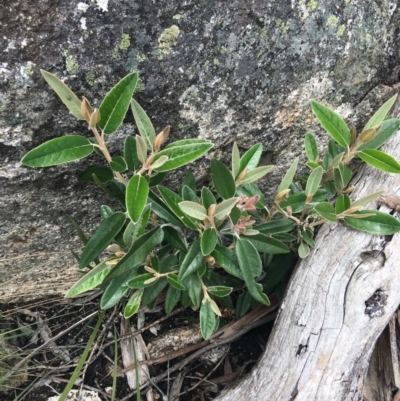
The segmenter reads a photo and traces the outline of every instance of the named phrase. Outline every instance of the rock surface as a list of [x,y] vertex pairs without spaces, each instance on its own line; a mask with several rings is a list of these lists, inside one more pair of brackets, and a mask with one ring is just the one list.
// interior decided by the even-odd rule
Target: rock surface
[[[157,130],[170,123],[173,138],[198,137],[211,139],[216,145],[208,157],[228,161],[232,142],[237,141],[242,151],[259,141],[264,145],[263,164],[276,164],[276,169],[261,185],[269,195],[276,188],[279,178],[296,155],[301,154],[304,134],[309,129],[324,137],[310,111],[308,104],[310,98],[322,101],[339,111],[349,122],[359,126],[366,122],[370,113],[398,90],[400,55],[398,2],[389,0],[301,0],[288,2],[235,0],[229,1],[118,1],[108,0],[56,2],[48,0],[9,1],[2,9],[0,24],[2,35],[0,73],[0,180],[2,188],[0,202],[0,269],[1,275],[0,302],[40,296],[47,290],[60,295],[77,275],[69,248],[78,249],[78,240],[64,213],[70,213],[89,234],[99,220],[99,205],[111,202],[94,186],[77,183],[76,176],[88,162],[78,162],[60,167],[36,170],[22,167],[19,162],[24,153],[46,140],[69,133],[89,134],[84,124],[75,121],[48,87],[39,72],[40,67],[59,76],[80,96],[84,95],[96,106],[111,86],[130,71],[137,70],[141,75],[140,89],[135,96],[151,117]],[[132,116],[128,116],[122,130],[109,139],[111,148],[115,155],[125,134],[135,134]],[[199,180],[208,180],[208,159],[191,166]],[[176,185],[182,174],[170,178],[171,185]]]

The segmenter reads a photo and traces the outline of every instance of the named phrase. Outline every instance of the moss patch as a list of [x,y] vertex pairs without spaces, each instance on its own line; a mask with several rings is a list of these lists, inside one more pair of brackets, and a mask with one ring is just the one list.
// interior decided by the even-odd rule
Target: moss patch
[[336,34],[337,34],[338,37],[340,37],[344,34],[346,27],[345,25],[340,25],[338,29]]
[[327,25],[330,26],[336,26],[338,23],[338,18],[334,15],[330,15],[328,19],[327,20]]
[[85,75],[86,83],[87,81],[88,85],[93,86],[94,84],[94,82],[95,76],[93,72],[87,72]]
[[67,50],[64,51],[64,53],[67,73],[71,75],[76,74],[79,68],[79,65],[77,61],[69,54]]
[[307,5],[310,10],[313,11],[317,9],[318,5],[317,1],[315,0],[310,0]]
[[127,50],[130,46],[130,38],[129,34],[122,34],[121,40],[119,45],[119,49],[122,50]]
[[284,33],[286,33],[288,31],[289,27],[289,22],[285,22],[280,19],[279,18],[276,22],[276,27],[282,31]]
[[164,30],[158,39],[159,47],[161,53],[165,54],[169,54],[171,50],[171,47],[176,45],[177,38],[178,38],[180,31],[179,27],[175,25],[172,25],[171,27]]

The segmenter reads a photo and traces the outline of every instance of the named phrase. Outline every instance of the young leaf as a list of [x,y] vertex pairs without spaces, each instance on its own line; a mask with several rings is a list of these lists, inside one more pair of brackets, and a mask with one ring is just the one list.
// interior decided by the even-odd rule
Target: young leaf
[[306,154],[310,162],[316,162],[319,156],[317,143],[315,138],[313,134],[309,133],[308,132],[305,136],[305,140],[304,141]]
[[77,135],[71,135],[50,140],[29,151],[21,160],[21,164],[32,167],[45,167],[57,165],[78,160],[91,154],[94,148],[91,142],[83,136]]
[[350,199],[348,195],[341,195],[336,199],[335,206],[335,214],[337,215],[342,213],[346,210],[350,208],[351,204],[351,203]]
[[256,185],[252,184],[249,184],[245,185],[241,185],[235,189],[238,195],[244,195],[250,198],[251,197],[255,195],[259,195],[259,201],[255,204],[256,208],[260,208],[261,209],[265,207],[266,205],[266,200],[264,195]]
[[225,271],[231,275],[243,280],[243,278],[236,255],[234,251],[228,248],[222,246],[216,245],[211,255],[215,260],[218,265],[222,267]]
[[302,259],[306,258],[309,255],[310,251],[310,247],[306,243],[302,242],[299,247],[298,250],[299,257]]
[[85,120],[81,112],[81,102],[78,98],[67,85],[63,82],[56,76],[44,70],[40,70],[42,75],[47,82],[50,86],[56,93],[69,110],[76,118],[80,120]]
[[218,240],[218,236],[216,230],[212,228],[207,228],[203,233],[201,237],[201,251],[204,256],[208,255],[213,251]]
[[119,128],[125,116],[138,80],[138,75],[136,72],[128,75],[118,82],[106,95],[99,108],[101,119],[98,124],[99,126],[105,134],[112,134]]
[[146,205],[149,192],[149,186],[146,180],[142,175],[136,175],[131,177],[127,185],[126,192],[126,206],[129,216],[134,223],[138,222]]
[[167,188],[162,186],[157,186],[157,190],[158,189],[162,197],[173,213],[189,228],[193,230],[197,230],[197,228],[194,224],[191,219],[182,213],[182,211],[178,205],[182,200],[182,198],[174,192]]
[[157,246],[162,242],[163,238],[163,230],[159,227],[153,229],[137,239],[133,244],[131,248],[127,254],[114,266],[107,277],[108,280],[119,276],[127,272],[128,272],[142,264],[146,259],[149,253]]
[[[240,160],[240,164],[238,176],[245,168],[248,172],[257,166],[260,160],[262,153],[262,146],[260,143],[253,146],[248,150],[245,153],[241,158]],[[237,177],[236,175],[235,180]]]
[[400,127],[400,119],[392,118],[382,122],[380,129],[377,134],[373,140],[367,143],[360,146],[358,150],[372,149],[376,149],[385,143],[397,132]]
[[272,170],[274,166],[259,166],[261,167],[256,167],[253,169],[247,172],[244,179],[240,182],[240,185],[245,185],[249,184],[258,180],[267,174]]
[[366,196],[362,198],[358,199],[351,204],[351,206],[366,206],[371,202],[380,196],[384,194],[384,191],[380,191],[373,193]]
[[223,297],[227,296],[231,293],[233,289],[232,287],[220,286],[209,286],[211,287],[207,287],[207,291],[211,294],[218,297]]
[[239,198],[238,197],[234,197],[234,198],[227,199],[223,201],[216,206],[215,213],[215,218],[216,220],[220,220],[224,219],[227,215],[229,215],[234,206],[236,205]]
[[199,220],[204,220],[207,216],[207,212],[205,208],[201,205],[197,203],[189,201],[183,201],[179,203],[178,204],[179,208],[186,214],[189,216]]
[[263,290],[262,285],[254,281],[254,277],[258,277],[262,272],[262,265],[261,260],[259,254],[257,250],[251,242],[246,239],[241,239],[236,242],[236,248],[235,246],[236,253],[239,263],[240,268],[242,273],[249,292],[253,297],[255,299],[260,303],[269,306],[270,302],[267,296],[262,292]]
[[141,136],[144,139],[147,149],[152,149],[154,139],[155,139],[156,135],[155,131],[150,119],[142,108],[135,99],[131,99],[131,107],[135,121]]
[[280,241],[276,239],[260,233],[259,234],[253,235],[247,238],[257,250],[259,252],[267,253],[272,254],[279,254],[291,252],[287,245]]
[[307,181],[305,192],[306,196],[313,195],[317,192],[318,189],[322,179],[323,173],[323,169],[320,165],[319,167],[313,170],[309,176],[308,180]]
[[120,212],[117,212],[112,215],[103,221],[89,240],[84,249],[82,253],[79,266],[82,268],[86,266],[94,260],[100,253],[104,251],[109,244],[120,231],[125,223],[126,218],[124,213]]
[[119,172],[123,172],[127,170],[127,164],[125,160],[122,156],[114,156],[111,161],[110,165],[113,170],[114,171]]
[[86,168],[78,177],[78,181],[81,182],[94,182],[93,174],[95,174],[100,181],[104,183],[105,182],[111,181],[114,177],[114,175],[112,171],[109,167],[99,166],[93,166]]
[[370,128],[378,126],[382,123],[395,102],[397,98],[397,94],[396,94],[382,105],[375,113],[370,119],[366,125],[363,130],[364,131]]
[[206,301],[201,305],[200,312],[200,325],[201,333],[204,339],[206,340],[210,338],[216,326],[216,317],[211,307],[210,302]]
[[204,261],[204,257],[201,252],[200,239],[197,239],[192,245],[189,250],[181,264],[178,277],[181,282],[193,274],[200,268]]
[[102,262],[85,275],[77,282],[72,286],[65,296],[67,298],[69,298],[92,289],[101,284],[106,277],[110,270],[111,270],[112,266],[107,264],[108,260]]
[[299,158],[297,156],[283,178],[277,190],[277,194],[289,188],[291,183],[293,182],[293,179],[297,170],[298,162],[299,162]]
[[227,199],[233,197],[235,193],[236,188],[234,178],[233,180],[232,174],[229,170],[224,164],[214,158],[211,162],[211,174],[214,185],[217,192],[223,199]]
[[336,222],[338,220],[337,219],[334,206],[331,203],[327,202],[322,202],[317,204],[314,208],[317,213],[322,217],[327,220],[332,222]]
[[363,214],[371,214],[370,216],[362,218],[355,218],[350,216],[344,218],[344,221],[350,226],[358,230],[369,232],[369,233],[379,235],[391,235],[400,231],[400,222],[394,217],[386,213],[381,212],[374,210],[363,210],[352,214],[356,216]]
[[160,157],[164,155],[168,157],[168,161],[160,167],[154,170],[158,172],[163,172],[172,170],[187,164],[193,161],[202,156],[212,148],[213,144],[206,140],[193,139],[195,140],[188,140],[176,141],[173,146],[168,146],[163,150],[154,156],[153,162],[157,161]]
[[124,310],[124,318],[127,319],[132,316],[139,310],[143,293],[143,289],[142,289],[135,291],[135,292],[131,297],[127,303]]
[[141,163],[139,159],[138,158],[137,151],[136,142],[135,138],[131,136],[127,136],[124,143],[124,158],[126,162],[127,166],[130,171],[135,171],[139,169]]
[[165,303],[165,311],[167,315],[171,313],[174,310],[178,303],[180,299],[181,295],[181,291],[171,286],[172,287],[169,287],[166,294]]
[[323,127],[332,138],[340,145],[346,148],[350,145],[351,141],[351,136],[350,131],[347,125],[343,119],[335,112],[327,107],[317,102],[312,100],[311,102],[311,107],[315,115]]
[[400,164],[391,156],[379,150],[373,149],[367,149],[357,153],[360,158],[367,163],[374,167],[378,169],[387,172],[400,174]]
[[236,142],[234,142],[232,149],[232,172],[233,178],[236,178],[240,171],[240,156],[238,147]]

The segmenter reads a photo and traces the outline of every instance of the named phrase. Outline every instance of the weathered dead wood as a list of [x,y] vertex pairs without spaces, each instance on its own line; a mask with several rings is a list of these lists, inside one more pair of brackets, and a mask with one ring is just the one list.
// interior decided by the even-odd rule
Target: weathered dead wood
[[[237,388],[226,391],[218,400],[224,401],[249,399],[253,400],[286,401],[362,400],[363,384],[370,357],[376,341],[400,303],[400,234],[389,237],[375,236],[348,228],[341,224],[329,224],[322,227],[317,237],[316,246],[308,258],[299,264],[292,278],[265,353],[253,372]],[[382,189],[389,195],[400,197],[400,177],[392,174],[385,174],[366,166],[355,177],[353,184],[358,186],[352,197],[357,198]],[[385,148],[391,154],[400,159],[400,136],[398,133]],[[386,204],[376,202],[368,208],[378,208],[387,212],[391,211]]]

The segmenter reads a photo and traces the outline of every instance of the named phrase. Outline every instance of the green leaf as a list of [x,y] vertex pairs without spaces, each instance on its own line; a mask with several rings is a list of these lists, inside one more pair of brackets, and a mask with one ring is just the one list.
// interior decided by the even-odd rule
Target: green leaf
[[124,158],[126,162],[128,169],[133,172],[134,171],[138,170],[141,164],[140,160],[138,159],[137,152],[136,142],[135,138],[131,136],[127,136],[124,143]]
[[93,152],[93,146],[89,140],[82,136],[78,135],[71,135],[52,139],[42,144],[28,152],[21,160],[21,164],[32,167],[45,167],[57,165],[78,160],[87,156]]
[[211,162],[211,175],[215,188],[217,192],[223,199],[227,199],[233,197],[235,194],[236,189],[235,182],[232,176],[232,174],[229,170],[224,164],[214,158]]
[[373,149],[367,149],[357,153],[360,158],[367,163],[378,169],[386,172],[395,173],[400,173],[400,164],[391,156],[379,150]]
[[135,291],[135,292],[131,297],[127,303],[124,309],[124,318],[127,319],[132,316],[139,310],[141,302],[141,299],[143,295],[143,289],[142,289]]
[[339,164],[337,168],[334,168],[334,179],[335,185],[338,190],[341,190],[347,186],[351,179],[352,175],[352,171],[346,166],[342,164]]
[[207,228],[203,233],[201,237],[201,251],[204,256],[208,255],[213,251],[218,240],[218,236],[216,230],[212,228]]
[[184,186],[187,186],[194,191],[196,191],[196,180],[194,175],[193,172],[189,171],[185,174],[185,175],[180,187],[179,193],[183,196],[182,193]]
[[397,98],[397,94],[396,94],[383,104],[375,113],[370,119],[364,128],[363,131],[380,125],[383,121],[395,102]]
[[172,273],[167,276],[168,283],[173,287],[177,289],[178,290],[186,290],[185,286],[180,282],[177,275]]
[[189,201],[183,201],[179,203],[178,204],[179,208],[186,214],[189,216],[199,220],[204,220],[207,216],[207,212],[205,208],[201,205],[197,203]]
[[298,250],[299,257],[302,259],[306,258],[309,254],[310,252],[310,248],[306,243],[302,242],[299,247]]
[[313,170],[318,167],[319,167],[319,163],[314,162],[310,162],[310,161],[305,164],[309,167],[309,168]]
[[297,256],[292,250],[289,254],[281,255],[274,256],[273,260],[267,268],[265,277],[262,281],[264,293],[269,294],[280,281],[284,278],[287,273],[294,265],[297,260]]
[[369,232],[369,233],[379,235],[391,235],[400,231],[400,222],[394,217],[386,213],[381,212],[374,210],[361,210],[363,211],[358,211],[352,214],[354,215],[371,214],[373,215],[363,218],[345,217],[344,220],[348,225],[358,230]]
[[126,203],[125,201],[126,195],[126,189],[125,185],[115,179],[109,182],[108,181],[108,185],[113,197],[118,200],[125,210]]
[[206,210],[210,209],[209,208],[212,204],[216,204],[216,200],[214,196],[210,190],[206,187],[203,187],[201,191],[201,197],[202,203]]
[[302,230],[301,235],[304,241],[305,242],[311,247],[315,247],[315,243],[313,239],[313,232],[309,229],[307,229],[303,231]]
[[351,203],[350,199],[348,195],[341,195],[336,199],[335,206],[335,213],[336,215],[340,214],[351,207]]
[[240,169],[240,156],[238,147],[236,142],[234,142],[232,149],[232,172],[233,178],[236,178],[238,176]]
[[155,139],[156,135],[155,131],[150,119],[142,108],[135,99],[131,99],[131,107],[135,121],[140,134],[143,139],[144,139],[147,149],[152,149],[154,139]]
[[45,80],[56,93],[69,110],[76,118],[80,120],[85,120],[81,112],[81,102],[78,98],[67,85],[63,82],[56,76],[46,71],[41,69],[41,73]]
[[[238,176],[246,167],[248,171],[249,171],[256,167],[258,164],[260,160],[262,153],[262,148],[263,150],[262,144],[258,143],[245,152],[245,154],[241,157],[240,162],[240,166]],[[237,177],[236,175],[235,180]]]
[[254,229],[258,230],[260,233],[268,235],[271,234],[284,233],[291,232],[295,229],[296,225],[294,221],[290,219],[282,218],[284,219],[278,219],[274,220],[254,226]]
[[127,282],[128,287],[136,289],[144,288],[153,285],[155,281],[151,283],[144,283],[147,281],[156,277],[151,273],[144,273],[146,274],[142,274],[138,275]]
[[149,186],[146,180],[142,175],[136,175],[131,177],[127,185],[126,192],[126,207],[130,218],[134,223],[138,222],[146,205],[147,199],[149,192]]
[[330,153],[326,153],[323,157],[323,161],[322,166],[325,171],[328,170],[328,169],[332,162],[333,158]]
[[119,276],[137,267],[143,263],[146,259],[149,253],[152,251],[162,242],[164,233],[160,226],[149,231],[145,234],[137,239],[133,244],[129,251],[114,267],[108,275],[107,279],[111,279]]
[[212,310],[211,307],[210,302],[207,301],[201,305],[200,312],[200,325],[201,333],[204,339],[206,340],[210,338],[216,326],[216,322],[217,322],[216,316]]
[[181,220],[176,217],[176,216],[166,204],[160,200],[158,196],[152,191],[150,191],[148,197],[148,201],[151,206],[153,212],[160,218],[166,222],[173,224],[179,227],[183,228],[185,227]]
[[144,209],[137,223],[130,222],[126,228],[123,234],[123,240],[126,246],[126,247],[130,248],[136,240],[136,239],[142,235],[147,224],[151,213],[151,208],[148,204]]
[[84,249],[82,253],[79,266],[82,268],[86,266],[94,260],[100,253],[104,251],[109,244],[120,231],[124,225],[126,218],[124,213],[120,212],[117,212],[112,215],[104,220],[97,229],[89,240]]
[[184,201],[191,201],[197,203],[199,203],[199,199],[197,196],[195,191],[186,185],[182,187],[182,197]]
[[319,166],[311,172],[307,181],[305,192],[306,196],[313,195],[317,192],[318,189],[322,179],[323,173],[323,167]]
[[111,181],[114,177],[113,171],[108,167],[100,166],[93,166],[86,168],[78,177],[78,181],[81,182],[94,182],[93,174],[95,174],[100,181],[104,183],[105,182]]
[[306,133],[304,141],[306,154],[310,162],[316,162],[319,156],[318,147],[316,140],[313,134],[309,133]]
[[343,119],[335,112],[327,107],[317,102],[312,100],[311,102],[311,107],[315,115],[323,127],[332,138],[340,145],[346,148],[350,145],[351,141],[351,136],[350,131],[347,125]]
[[105,219],[109,217],[115,213],[113,209],[110,207],[106,205],[101,205],[100,210],[101,215],[103,219]]
[[149,185],[150,187],[154,187],[162,183],[162,182],[167,174],[168,173],[164,172],[162,173],[158,173],[154,174],[154,172],[150,178]]
[[216,245],[211,255],[215,259],[216,263],[222,267],[225,271],[231,275],[243,280],[243,276],[240,269],[236,254],[233,250],[222,246]]
[[203,298],[203,294],[201,284],[200,278],[199,278],[198,274],[192,274],[185,280],[184,284],[187,289],[187,291],[182,291],[183,294],[187,293],[189,297],[192,309],[197,310],[200,306],[201,302]]
[[67,216],[74,228],[77,233],[79,238],[83,244],[84,245],[86,245],[88,241],[83,231],[80,227],[78,223],[69,215],[66,213]]
[[112,267],[111,265],[107,265],[108,260],[102,262],[85,275],[72,286],[65,296],[67,298],[69,298],[92,289],[101,284],[104,280]]
[[[281,204],[281,208],[285,209],[290,206],[293,213],[300,213],[304,206],[306,198],[307,197],[304,191],[302,191],[294,194],[285,199]],[[327,200],[328,192],[325,190],[319,189],[313,196],[313,202],[319,202]]]
[[293,181],[298,165],[299,159],[297,156],[283,178],[277,190],[277,194],[284,190],[288,189]]
[[160,185],[157,188],[166,203],[179,220],[181,220],[185,225],[193,230],[197,230],[197,228],[191,219],[182,213],[182,209],[179,207],[179,203],[181,203],[182,199],[179,195],[167,188]]
[[235,206],[230,213],[229,217],[233,225],[236,225],[239,220],[242,216],[242,213],[239,208]]
[[176,229],[170,226],[163,226],[162,229],[163,229],[165,234],[164,237],[167,242],[174,248],[186,253],[187,251],[187,246],[181,236]]
[[101,298],[100,305],[101,309],[108,309],[112,307],[118,303],[127,293],[131,289],[125,284],[137,274],[137,269],[133,269],[133,270],[125,274],[115,278],[111,281],[105,290]]
[[377,149],[385,143],[397,132],[400,127],[400,119],[392,118],[382,122],[381,127],[374,139],[367,143],[366,143],[359,147],[359,150],[372,149]]
[[117,130],[122,123],[127,111],[138,80],[138,74],[135,72],[128,75],[118,82],[106,95],[99,108],[101,119],[98,124],[99,126],[105,134],[112,134]]
[[192,245],[189,250],[181,264],[178,277],[181,282],[187,278],[192,275],[200,268],[204,261],[204,257],[201,252],[200,239],[197,239]]
[[256,299],[259,303],[269,306],[270,302],[267,296],[262,292],[263,288],[261,284],[255,282],[253,277],[258,277],[262,272],[262,263],[258,251],[251,242],[244,238],[237,241],[235,249],[239,264],[242,273],[249,292],[255,300]]
[[338,220],[337,219],[334,206],[331,203],[327,202],[322,202],[317,204],[314,208],[317,213],[322,217],[327,220],[332,222],[336,222]]
[[167,315],[171,313],[174,310],[178,303],[180,299],[181,295],[181,291],[173,287],[169,287],[166,294],[165,303],[165,311]]
[[113,170],[114,171],[119,172],[123,172],[127,170],[127,164],[125,160],[122,156],[114,156],[111,161],[110,164],[110,165]]
[[227,296],[231,293],[233,289],[232,287],[220,286],[209,286],[211,287],[207,287],[207,291],[211,294],[218,297],[223,297]]
[[262,252],[272,254],[277,254],[288,253],[290,250],[287,245],[280,241],[276,239],[263,234],[258,234],[247,237],[247,240],[252,243],[252,245],[256,248],[258,252]]
[[272,170],[274,166],[261,166],[253,169],[247,172],[244,179],[240,182],[240,185],[246,185],[256,181],[260,179],[267,174]]
[[206,140],[193,139],[192,141],[188,140],[176,141],[173,146],[167,146],[166,148],[155,155],[153,161],[154,162],[164,155],[168,157],[168,161],[161,166],[154,170],[158,172],[163,172],[172,170],[187,164],[197,159],[202,156],[206,153],[213,147],[212,143]]
[[238,197],[234,197],[234,198],[227,199],[218,204],[217,205],[215,211],[215,219],[217,220],[221,220],[228,216],[235,205],[236,205],[239,198]]

